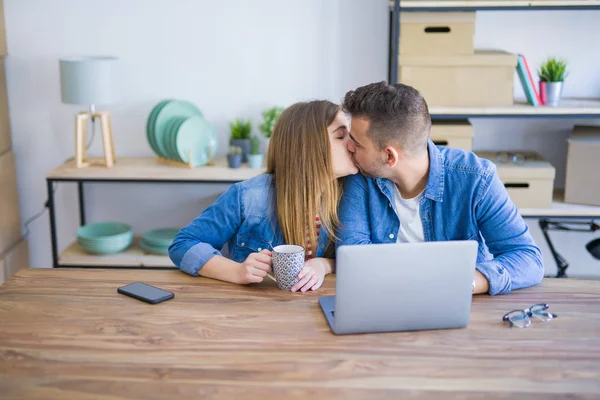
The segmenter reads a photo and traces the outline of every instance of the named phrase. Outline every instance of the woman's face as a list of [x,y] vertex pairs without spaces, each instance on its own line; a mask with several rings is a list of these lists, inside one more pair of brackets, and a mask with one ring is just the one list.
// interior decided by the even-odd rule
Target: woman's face
[[331,146],[333,167],[336,178],[343,177],[349,175],[355,174],[359,171],[353,162],[347,147],[349,140],[350,124],[350,120],[344,112],[340,111],[332,123],[327,127]]

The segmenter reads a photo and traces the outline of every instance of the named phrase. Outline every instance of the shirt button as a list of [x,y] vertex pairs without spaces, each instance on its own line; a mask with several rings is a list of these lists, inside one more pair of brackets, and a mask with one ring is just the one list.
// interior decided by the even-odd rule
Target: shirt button
[[388,207],[391,208],[392,206],[391,201],[389,204],[388,202]]
[[394,234],[390,234],[389,237],[390,239],[394,239]]
[[245,244],[243,241],[241,244],[241,247],[244,247],[245,245]]
[[262,248],[259,247],[258,250],[258,252],[262,251]]
[[322,244],[321,243],[320,248],[324,248],[324,245]]

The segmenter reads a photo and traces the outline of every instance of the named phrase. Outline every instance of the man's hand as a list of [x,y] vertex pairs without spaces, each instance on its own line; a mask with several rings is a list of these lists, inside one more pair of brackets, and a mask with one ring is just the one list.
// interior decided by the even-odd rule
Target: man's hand
[[271,271],[272,259],[272,255],[271,251],[265,249],[258,253],[251,253],[244,262],[239,265],[237,283],[241,284],[260,283],[267,275],[267,273]]
[[329,267],[327,259],[321,258],[314,258],[305,262],[304,267],[300,272],[298,276],[300,280],[292,287],[291,291],[295,292],[299,290],[303,292],[310,290],[316,290],[321,287],[326,274],[331,272],[331,268]]

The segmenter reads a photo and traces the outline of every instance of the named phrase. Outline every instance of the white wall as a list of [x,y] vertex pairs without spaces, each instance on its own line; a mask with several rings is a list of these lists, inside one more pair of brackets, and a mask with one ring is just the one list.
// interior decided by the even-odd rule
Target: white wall
[[[39,211],[46,199],[45,173],[73,155],[73,119],[80,107],[60,103],[58,57],[75,54],[112,54],[122,58],[124,88],[122,102],[105,108],[111,112],[117,156],[153,156],[145,138],[145,122],[152,107],[163,98],[181,98],[194,102],[215,125],[221,135],[220,154],[225,153],[228,121],[238,117],[250,117],[258,120],[262,109],[273,104],[288,105],[296,101],[313,98],[325,98],[338,102],[349,88],[387,78],[387,6],[385,0],[311,0],[293,1],[271,0],[101,0],[4,0],[8,43],[7,74],[14,149],[17,157],[22,220]],[[103,184],[91,186],[87,191],[88,221],[117,220],[130,223],[138,233],[160,226],[183,226],[225,189],[225,185],[123,185]],[[76,193],[72,184],[60,184],[57,192],[59,236],[61,248],[73,240],[78,221]],[[49,266],[51,262],[49,224],[47,214],[32,225],[30,244],[32,266]],[[101,154],[100,140],[95,140],[91,153]]]
[[[117,156],[152,156],[145,139],[145,121],[153,105],[165,97],[187,99],[197,104],[218,129],[221,135],[220,154],[224,153],[228,121],[237,117],[258,118],[263,107],[274,104],[286,105],[301,99],[325,98],[338,102],[346,91],[362,84],[387,79],[388,18],[386,0],[101,0],[4,0],[8,44],[7,75],[14,147],[17,157],[22,218],[26,219],[39,210],[46,199],[45,173],[73,155],[73,116],[79,107],[61,105],[57,58],[74,54],[114,54],[122,59],[124,82],[123,102],[104,108],[112,113]],[[600,12],[512,12],[478,13],[475,44],[480,48],[495,48],[524,53],[531,65],[537,65],[547,53],[568,57],[572,64],[572,74],[565,89],[566,96],[600,96],[599,53],[593,50],[600,41]],[[154,227],[186,224],[227,187],[220,185],[103,185],[92,185],[87,191],[89,221],[118,220],[130,223],[138,233]],[[557,186],[564,182],[565,138],[574,121],[562,120],[475,120],[475,149],[524,148],[538,150],[557,166]],[[60,245],[64,246],[73,239],[78,220],[76,194],[72,185],[60,184],[57,193]],[[50,243],[48,217],[44,216],[32,225],[30,247],[32,265],[50,266]],[[96,139],[91,152],[100,154],[100,143]],[[517,80],[515,94],[523,96]]]

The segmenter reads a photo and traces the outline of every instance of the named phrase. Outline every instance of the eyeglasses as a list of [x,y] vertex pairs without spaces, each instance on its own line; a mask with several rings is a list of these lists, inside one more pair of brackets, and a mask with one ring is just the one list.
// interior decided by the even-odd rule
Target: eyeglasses
[[502,318],[504,322],[510,322],[510,327],[515,326],[521,328],[528,328],[531,324],[531,318],[534,317],[542,321],[547,322],[557,317],[557,315],[553,313],[546,311],[550,306],[547,304],[535,304],[528,308],[523,310],[513,310],[506,314]]
[[509,152],[504,151],[496,153],[496,158],[498,162],[503,163],[508,163],[510,162],[514,164],[522,164],[530,158],[526,153],[518,152]]

